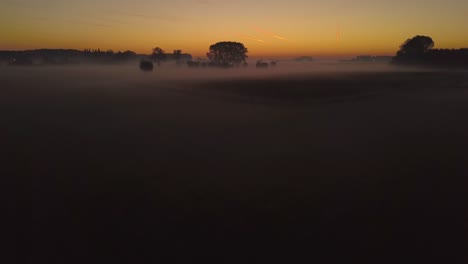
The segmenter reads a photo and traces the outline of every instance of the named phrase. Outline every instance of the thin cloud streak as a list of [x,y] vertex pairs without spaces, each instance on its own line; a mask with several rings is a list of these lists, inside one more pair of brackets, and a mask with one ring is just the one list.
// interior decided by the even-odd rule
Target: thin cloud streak
[[256,38],[256,37],[244,34],[238,34],[235,36],[250,40],[255,41],[262,44],[266,44],[266,42],[264,40]]
[[285,41],[292,41],[286,38],[273,33],[269,31],[263,29],[257,26],[253,26],[253,29],[262,34],[267,35],[280,40]]

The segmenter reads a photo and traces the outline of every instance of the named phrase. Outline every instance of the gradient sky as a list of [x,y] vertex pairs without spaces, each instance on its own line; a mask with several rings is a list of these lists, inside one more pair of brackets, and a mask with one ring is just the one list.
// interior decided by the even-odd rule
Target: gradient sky
[[174,49],[181,49],[196,56],[204,56],[209,46],[219,41],[230,40],[243,42],[249,50],[249,56],[293,56],[300,55],[323,56],[343,56],[363,54],[394,54],[403,41],[417,34],[432,36],[438,48],[455,48],[468,47],[468,0],[462,0],[385,0],[328,0],[324,1],[302,0],[279,1],[275,0],[238,0],[234,1],[210,0],[82,0],[75,1],[57,0],[0,0],[0,49],[67,48],[81,49],[90,48],[121,50],[133,50],[139,53],[149,53],[153,47],[159,46],[170,52]]

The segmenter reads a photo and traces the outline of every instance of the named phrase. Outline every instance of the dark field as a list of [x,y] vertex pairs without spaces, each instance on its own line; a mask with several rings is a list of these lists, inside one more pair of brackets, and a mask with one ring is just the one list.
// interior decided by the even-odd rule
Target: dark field
[[198,71],[180,74],[140,73],[135,69],[70,68],[0,68],[0,137],[3,157],[2,180],[6,189],[1,196],[8,204],[5,215],[10,216],[6,236],[17,261],[29,263],[269,263],[273,261],[287,263],[466,263],[468,259],[468,72],[361,70],[300,72],[284,75],[242,73],[239,78],[235,73]]

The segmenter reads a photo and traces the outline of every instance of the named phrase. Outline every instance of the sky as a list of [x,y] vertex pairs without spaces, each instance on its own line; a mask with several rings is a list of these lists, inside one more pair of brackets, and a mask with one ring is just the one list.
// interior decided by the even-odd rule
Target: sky
[[0,50],[16,50],[42,48],[54,48],[131,50],[144,54],[150,53],[151,49],[158,46],[169,52],[180,49],[195,56],[204,57],[210,45],[220,41],[240,41],[248,48],[250,56],[350,56],[366,54],[375,55],[393,55],[404,40],[417,35],[427,35],[434,39],[436,48],[457,48],[468,47],[468,0],[395,0],[391,1],[375,0],[286,0],[238,0],[234,1],[212,0],[80,0],[76,1],[56,0],[0,0]]

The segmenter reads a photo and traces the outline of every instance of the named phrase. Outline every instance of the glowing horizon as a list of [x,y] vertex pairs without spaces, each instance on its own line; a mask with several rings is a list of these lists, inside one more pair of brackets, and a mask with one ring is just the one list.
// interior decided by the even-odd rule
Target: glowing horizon
[[393,55],[403,41],[416,35],[427,35],[434,39],[436,48],[459,48],[468,47],[468,28],[467,24],[468,1],[455,0],[449,1],[423,0],[406,1],[358,0],[353,2],[341,0],[317,1],[294,0],[286,1],[255,1],[240,0],[236,2],[207,0],[161,0],[157,2],[146,0],[133,1],[119,0],[83,1],[66,3],[58,0],[4,0],[0,5],[0,50],[16,50],[46,48],[95,49],[130,50],[147,55],[156,45],[169,52],[178,48],[197,57],[204,57],[210,45],[220,41],[237,41],[245,44],[251,57],[272,56],[350,56],[362,54],[381,55]]

